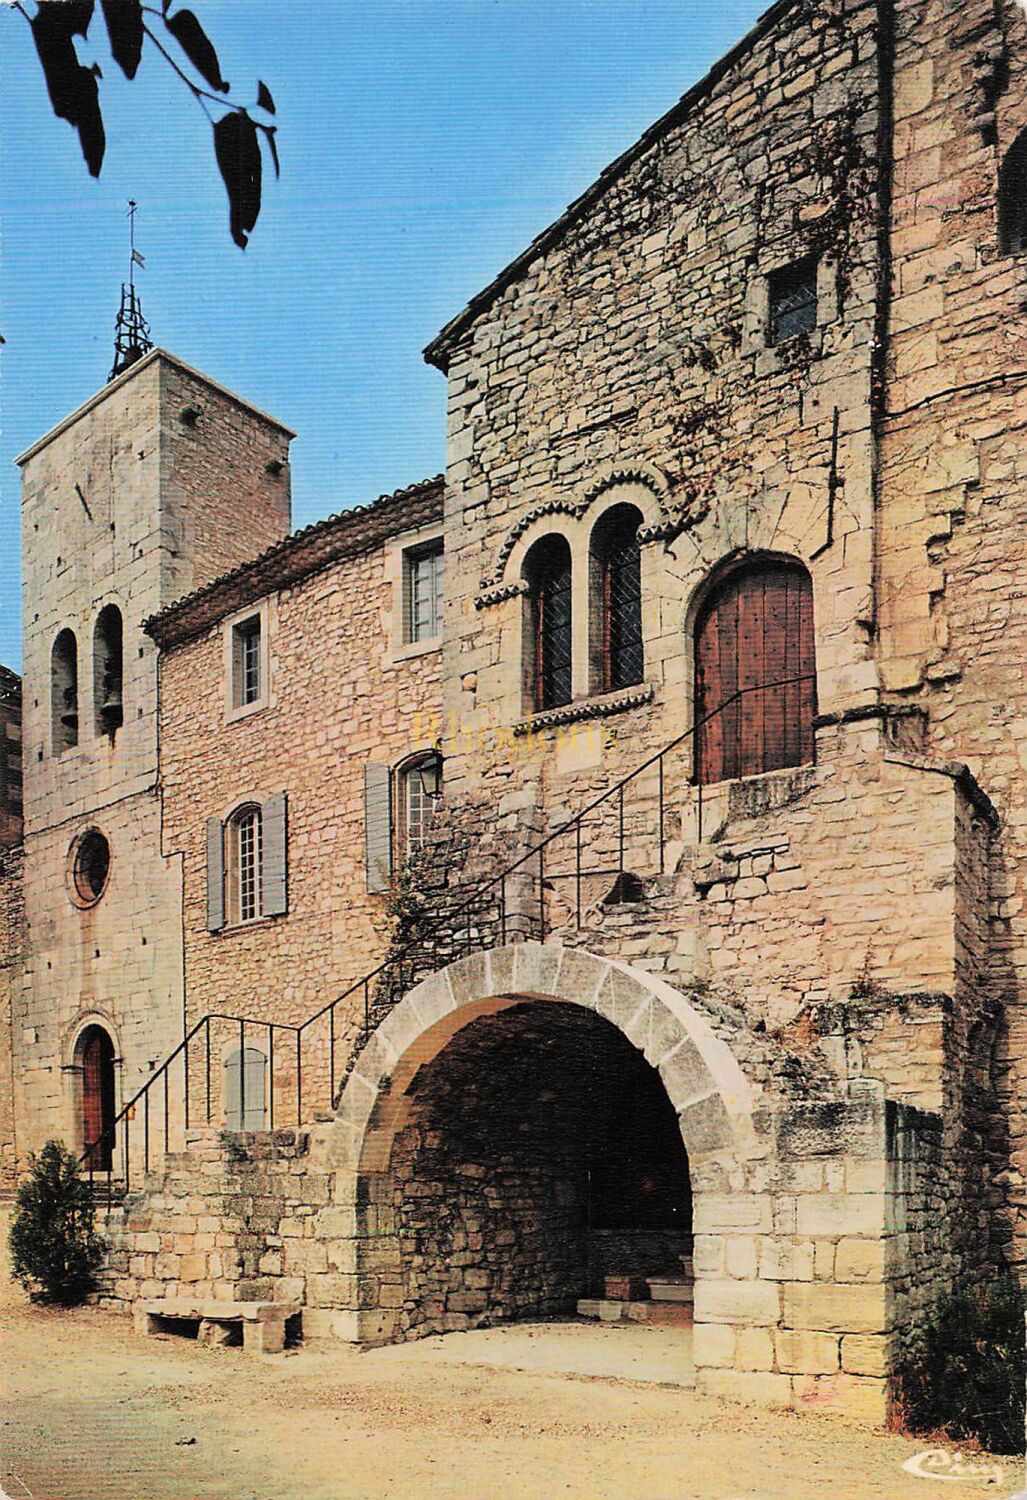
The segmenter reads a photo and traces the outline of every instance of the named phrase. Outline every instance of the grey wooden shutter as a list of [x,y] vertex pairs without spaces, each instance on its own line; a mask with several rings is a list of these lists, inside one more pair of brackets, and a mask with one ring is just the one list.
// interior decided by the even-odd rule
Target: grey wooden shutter
[[264,915],[281,915],[288,911],[287,882],[287,812],[286,793],[273,794],[263,805],[262,812],[263,833],[262,910]]
[[207,929],[212,932],[220,931],[225,926],[224,871],[224,847],[223,826],[219,818],[208,818],[207,823]]
[[409,553],[403,552],[401,560],[401,635],[403,644],[411,643],[414,639],[412,602],[413,588],[413,563]]
[[388,889],[392,874],[392,838],[391,773],[388,763],[368,762],[364,768],[365,831],[365,861],[367,889],[371,892],[379,892]]

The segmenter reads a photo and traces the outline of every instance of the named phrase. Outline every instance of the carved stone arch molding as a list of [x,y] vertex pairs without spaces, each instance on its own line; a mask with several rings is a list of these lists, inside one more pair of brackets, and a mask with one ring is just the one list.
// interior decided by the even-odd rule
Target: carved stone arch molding
[[498,550],[491,575],[482,579],[475,605],[480,609],[525,592],[521,578],[508,576],[510,561],[526,534],[547,518],[562,516],[576,522],[607,496],[615,503],[613,492],[623,488],[631,492],[617,498],[630,499],[643,513],[643,524],[639,531],[639,542],[644,543],[671,538],[698,519],[675,511],[671,503],[670,481],[656,466],[639,462],[605,464],[579,491],[576,500],[552,499],[534,506],[522,515],[507,534]]
[[654,975],[621,962],[579,950],[527,941],[458,960],[420,982],[404,996],[377,1028],[357,1058],[342,1095],[333,1127],[335,1164],[355,1172],[373,1172],[386,1166],[393,1139],[411,1105],[407,1090],[421,1068],[438,1056],[458,1031],[478,1017],[531,1001],[569,1004],[594,1011],[623,1033],[655,1068],[678,1115],[682,1137],[693,1165],[710,1158],[739,1164],[765,1155],[755,1127],[753,1089],[727,1042],[717,1034],[708,1018],[681,992]]

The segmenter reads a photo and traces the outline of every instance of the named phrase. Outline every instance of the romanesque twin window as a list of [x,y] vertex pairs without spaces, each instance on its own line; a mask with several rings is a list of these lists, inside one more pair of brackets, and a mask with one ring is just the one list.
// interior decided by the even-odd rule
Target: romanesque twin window
[[578,627],[588,635],[589,691],[599,693],[616,691],[642,682],[644,673],[641,609],[641,569],[638,531],[643,517],[634,506],[622,503],[603,513],[592,532],[589,550],[588,619],[579,623],[575,618],[572,553],[567,539],[557,532],[539,539],[526,554],[522,574],[526,589],[524,678],[529,710],[540,713],[570,703],[574,694],[574,646]]
[[[113,736],[123,722],[123,626],[121,612],[115,604],[108,604],[101,609],[94,626],[92,659],[93,733]],[[65,627],[55,638],[51,654],[51,752],[56,755],[76,746],[80,738],[79,656],[77,639],[73,630]]]

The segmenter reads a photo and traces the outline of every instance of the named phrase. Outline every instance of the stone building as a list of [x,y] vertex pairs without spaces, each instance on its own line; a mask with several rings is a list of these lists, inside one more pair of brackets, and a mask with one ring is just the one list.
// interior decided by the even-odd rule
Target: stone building
[[[426,353],[449,383],[446,475],[287,537],[286,431],[167,355],[151,354],[26,454],[25,922],[7,880],[11,987],[19,1153],[58,1128],[87,1148],[125,1197],[108,1215],[107,1298],[299,1303],[306,1333],[375,1342],[575,1307],[601,1297],[609,1277],[691,1284],[697,1378],[705,1390],[786,1405],[827,1402],[876,1422],[935,1297],[1026,1259],[1024,765],[1027,554],[1019,542],[1027,180],[1027,18],[1019,4],[780,0],[737,47],[439,334]],[[124,621],[122,720],[108,726],[105,668],[110,603]],[[99,832],[109,848],[103,881],[83,897],[82,844]],[[80,1039],[100,1027],[121,1067],[104,1086]],[[92,644],[92,676],[76,668],[67,633]],[[96,722],[68,743],[75,703]],[[118,526],[107,550],[88,528]]]

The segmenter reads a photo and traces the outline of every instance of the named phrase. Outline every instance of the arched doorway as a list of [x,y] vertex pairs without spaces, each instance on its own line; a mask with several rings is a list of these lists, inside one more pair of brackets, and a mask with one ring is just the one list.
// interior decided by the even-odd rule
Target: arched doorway
[[395,1277],[403,1305],[402,1330],[407,1337],[517,1319],[573,1315],[580,1299],[603,1298],[607,1277],[635,1287],[624,1301],[646,1296],[646,1279],[680,1280],[692,1250],[690,1169],[673,1107],[656,1070],[610,1021],[572,1004],[527,1000],[470,1020],[438,1055],[420,1069],[409,1093],[410,1111],[394,1140],[388,1168],[370,1186],[376,1203],[393,1214],[400,1250]]
[[696,744],[695,775],[699,782],[707,784],[810,763],[814,758],[814,723],[816,712],[816,674],[812,579],[804,566],[795,559],[774,556],[752,558],[724,573],[703,601],[695,621],[695,723],[700,726]]
[[111,1166],[114,1146],[113,1125],[116,1112],[115,1063],[115,1048],[109,1033],[100,1025],[92,1024],[83,1031],[76,1048],[77,1062],[81,1071],[80,1126],[82,1151],[91,1150],[91,1165],[94,1170],[107,1171]]
[[358,1340],[371,1342],[574,1310],[577,1299],[599,1290],[606,1275],[681,1276],[690,1245],[694,1175],[730,1170],[735,1181],[748,1181],[751,1162],[766,1156],[753,1124],[750,1086],[726,1043],[687,998],[655,976],[582,951],[526,942],[458,961],[416,986],[385,1019],[358,1057],[340,1101],[331,1153],[339,1168],[335,1201],[351,1204],[355,1228],[352,1253],[338,1253],[353,1277]]

